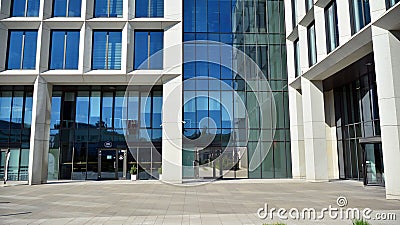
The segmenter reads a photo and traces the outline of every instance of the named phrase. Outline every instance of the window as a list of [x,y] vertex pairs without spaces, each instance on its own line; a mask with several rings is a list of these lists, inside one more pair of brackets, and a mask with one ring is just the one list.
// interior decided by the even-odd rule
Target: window
[[300,61],[299,44],[299,39],[296,39],[294,42],[294,54],[295,70],[295,77],[298,77],[300,74]]
[[51,50],[50,65],[50,69],[78,69],[79,49],[79,37],[80,35],[79,30],[71,30],[69,31],[52,31],[51,36]]
[[163,52],[159,50],[163,50],[163,31],[135,31],[135,41],[134,52],[135,50],[134,59],[134,69],[163,69]]
[[291,0],[292,10],[292,25],[294,28],[297,24],[297,0]]
[[328,53],[335,49],[338,45],[339,43],[339,39],[337,21],[336,1],[334,0],[325,8],[325,22],[327,35],[326,37],[327,51]]
[[37,37],[37,31],[19,31],[15,30],[9,32],[8,52],[7,65],[7,69],[35,69],[36,59]]
[[121,53],[122,39],[122,35],[121,31],[93,31],[93,41],[92,64],[92,69],[111,69],[117,70],[121,69]]
[[313,6],[313,0],[305,0],[306,10],[307,13]]
[[38,17],[39,13],[40,0],[13,0],[12,4],[11,15],[14,17]]
[[80,17],[81,15],[81,0],[54,0],[53,3],[53,16],[56,17]]
[[315,25],[313,21],[308,27],[307,30],[308,51],[309,65],[310,67],[315,64],[317,60],[316,51],[316,40],[315,29]]
[[122,17],[123,7],[123,0],[96,0],[95,3],[95,9],[94,16],[97,17]]
[[391,8],[393,6],[397,3],[400,2],[400,0],[386,0],[386,5],[387,9]]
[[136,2],[135,9],[136,10],[135,15],[136,18],[149,17],[163,17],[164,15],[164,0],[138,0],[134,2]]
[[349,0],[351,1],[350,8],[351,12],[350,13],[351,17],[352,29],[352,34],[355,34],[371,21],[370,14],[369,0]]

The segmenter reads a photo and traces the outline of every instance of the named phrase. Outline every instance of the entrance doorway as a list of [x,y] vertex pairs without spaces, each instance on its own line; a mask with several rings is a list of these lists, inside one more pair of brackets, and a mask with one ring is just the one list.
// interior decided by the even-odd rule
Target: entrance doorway
[[126,179],[127,169],[127,151],[119,149],[98,149],[98,180],[113,180]]
[[384,168],[382,150],[382,144],[379,137],[374,137],[376,138],[360,139],[360,144],[362,145],[363,155],[363,161],[364,185],[374,185],[383,186],[385,185]]

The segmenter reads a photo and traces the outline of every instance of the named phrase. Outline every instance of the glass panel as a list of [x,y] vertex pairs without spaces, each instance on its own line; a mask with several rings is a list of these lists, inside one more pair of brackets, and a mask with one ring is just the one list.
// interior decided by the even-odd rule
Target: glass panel
[[51,118],[50,125],[50,129],[56,129],[60,128],[60,118],[61,112],[60,114],[61,108],[61,92],[53,92],[52,101]]
[[153,92],[152,103],[153,104],[152,111],[152,127],[155,128],[160,128],[162,123],[162,100],[163,102],[162,96],[162,92],[160,91],[155,91]]
[[8,167],[8,180],[18,180],[19,176],[18,177],[19,167],[20,153],[20,149],[10,149],[10,155]]
[[27,0],[28,2],[27,7],[27,11],[26,13],[28,17],[37,17],[39,14],[40,0]]
[[[114,128],[117,129],[121,129],[126,127],[124,125],[123,127],[123,123],[122,119],[124,114],[123,115],[124,105],[124,98],[125,92],[121,91],[117,91],[115,95],[114,115]],[[125,109],[126,111],[126,108]]]
[[31,127],[32,115],[32,111],[33,97],[33,93],[31,92],[26,92],[25,103],[24,121],[24,128],[29,128]]
[[6,151],[0,151],[0,179],[3,180],[5,175],[5,169],[6,155]]
[[307,32],[308,38],[308,45],[309,49],[308,51],[309,65],[310,67],[315,64],[317,59],[316,52],[316,43],[315,30],[315,26],[313,22],[308,28]]
[[13,102],[11,112],[12,112],[11,119],[12,124],[12,128],[17,129],[17,128],[21,128],[22,122],[23,106],[24,92],[22,91],[14,91]]
[[105,128],[112,128],[112,122],[113,104],[113,93],[111,92],[105,92],[103,93],[102,104],[102,124],[103,124]]
[[150,60],[150,68],[148,69],[162,69],[163,67],[163,32],[150,32],[150,50],[149,54]]
[[106,57],[107,53],[106,44],[107,46],[107,32],[98,31],[94,31],[93,34],[93,45],[92,64],[92,69],[106,69],[107,67],[106,61],[107,61]]
[[10,120],[11,112],[10,112],[12,101],[12,92],[10,91],[4,91],[0,92],[0,128],[3,129],[9,129],[10,125]]
[[23,65],[23,69],[35,69],[36,59],[37,36],[37,32],[35,31],[31,31],[29,32],[25,32],[24,51]]
[[13,0],[12,11],[11,15],[14,17],[23,17],[25,16],[25,12],[26,0]]
[[22,65],[21,64],[23,49],[22,51],[23,36],[24,32],[20,31],[13,31],[9,32],[9,38],[8,55],[8,59],[7,69],[21,69]]
[[[135,37],[134,60],[134,68],[137,69],[144,69],[148,68],[148,61],[146,61],[148,57],[148,32],[141,32],[137,31],[136,33],[135,31]],[[146,62],[145,63],[145,64],[142,63]]]
[[95,0],[95,6],[94,13],[94,17],[108,17],[109,8],[108,1],[110,0]]
[[68,16],[71,17],[80,17],[81,15],[81,0],[69,0],[68,12]]
[[135,2],[135,16],[136,18],[149,17],[149,1],[151,0],[138,0],[136,1]]
[[51,148],[49,149],[48,162],[48,180],[57,180],[59,176],[59,157],[60,151],[59,153],[59,148]]
[[78,31],[71,31],[67,32],[65,52],[65,58],[66,56],[65,63],[65,69],[78,69],[79,51],[79,44],[80,32]]
[[65,37],[66,33],[63,31],[52,31],[52,35],[51,38],[52,42],[51,47],[50,69],[63,69],[64,67],[64,53]]
[[90,103],[90,109],[89,120],[89,124],[96,127],[100,127],[100,95],[101,95],[100,91],[93,91],[91,92]]
[[164,15],[164,0],[151,0],[150,11],[150,17],[163,17]]
[[113,69],[117,70],[121,69],[121,60],[122,40],[122,33],[120,32],[109,32],[108,45],[108,51],[107,55],[108,59],[108,65],[107,69]]
[[140,116],[141,124],[140,122],[141,127],[150,127],[151,125],[151,96],[141,96],[140,101]]
[[66,17],[67,15],[67,0],[54,0],[53,7],[53,16],[56,17]]
[[109,17],[122,17],[123,7],[123,0],[109,0]]
[[87,129],[88,128],[87,123],[88,125],[89,111],[89,91],[78,91],[76,101],[76,114],[75,118],[76,124],[76,128],[85,128]]

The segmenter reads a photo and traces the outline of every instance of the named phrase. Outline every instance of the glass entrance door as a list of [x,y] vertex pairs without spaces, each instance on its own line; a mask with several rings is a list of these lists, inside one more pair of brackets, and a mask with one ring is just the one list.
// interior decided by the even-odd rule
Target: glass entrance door
[[98,178],[101,179],[118,179],[118,165],[117,150],[113,149],[110,150],[102,149],[100,150],[99,151],[99,158],[98,156],[99,163],[98,161],[99,167]]
[[[26,169],[24,166],[25,171],[20,171],[20,149],[18,148],[14,148],[10,149],[3,149],[1,150],[0,159],[0,179],[3,180],[7,174],[7,179],[5,180],[12,180],[16,181],[20,179],[19,173],[21,172],[21,175],[25,175],[25,172],[27,173],[27,167],[26,165]],[[27,161],[27,159],[23,160],[24,165],[25,165],[25,161]],[[7,160],[7,151],[9,155]],[[24,178],[27,179],[27,175],[26,177],[22,177]]]
[[363,143],[364,157],[364,184],[367,185],[377,185],[384,186],[385,184],[384,169],[382,153],[382,144],[380,143],[365,143],[364,145]]
[[3,150],[3,148],[0,152],[0,180],[4,180],[5,176],[6,165],[7,151],[9,150]]

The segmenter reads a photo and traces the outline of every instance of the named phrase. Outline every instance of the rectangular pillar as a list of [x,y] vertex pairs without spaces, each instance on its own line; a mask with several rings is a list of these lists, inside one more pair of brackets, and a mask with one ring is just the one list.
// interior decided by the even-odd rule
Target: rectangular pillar
[[301,77],[303,113],[304,135],[305,161],[306,169],[306,180],[315,182],[322,181],[328,181],[328,169],[326,136],[324,106],[324,101],[322,81],[311,81]]
[[394,31],[391,32],[372,25],[372,35],[374,55],[378,100],[381,131],[382,149],[384,166],[386,193],[386,197],[389,199],[400,199],[400,181],[398,173],[400,172],[400,88],[400,31]]
[[324,92],[324,99],[325,121],[326,132],[327,148],[328,170],[328,179],[339,179],[339,174],[338,151],[337,147],[336,124],[335,115],[334,94],[334,90],[329,90],[331,91]]
[[48,158],[50,123],[51,101],[52,89],[52,85],[47,83],[41,76],[38,76],[34,84],[32,115],[31,137],[30,140],[29,166],[28,173],[29,178],[28,179],[29,185],[39,184],[48,182],[47,181]]
[[298,90],[289,86],[289,107],[290,123],[291,145],[292,167],[292,175],[294,179],[304,179],[306,175],[305,159],[304,140],[303,114],[302,103],[302,97]]
[[179,76],[163,84],[163,94],[162,125],[163,134],[162,137],[162,180],[171,183],[182,183],[182,76]]

